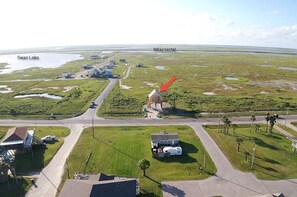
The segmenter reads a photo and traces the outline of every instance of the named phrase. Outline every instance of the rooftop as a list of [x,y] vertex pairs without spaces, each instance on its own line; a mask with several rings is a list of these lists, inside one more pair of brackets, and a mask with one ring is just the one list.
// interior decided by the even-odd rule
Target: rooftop
[[66,197],[70,196],[75,197],[113,197],[117,196],[126,197],[136,197],[136,179],[121,178],[107,175],[103,173],[96,175],[90,175],[87,180],[71,179],[67,179],[58,197]]
[[12,142],[19,143],[17,142],[22,143],[24,143],[22,142],[26,139],[27,133],[27,128],[23,127],[20,127],[16,128],[11,128],[9,129],[4,137],[1,142],[1,145],[6,144],[8,144]]
[[152,132],[151,137],[153,141],[166,140],[178,140],[179,138],[177,133],[167,133],[163,131],[164,132],[157,133],[153,133]]

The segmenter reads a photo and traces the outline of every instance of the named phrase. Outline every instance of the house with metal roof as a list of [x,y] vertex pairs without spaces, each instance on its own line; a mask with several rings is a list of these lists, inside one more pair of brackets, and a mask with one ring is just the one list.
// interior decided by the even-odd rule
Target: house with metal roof
[[179,138],[177,133],[168,133],[164,131],[159,132],[161,133],[152,133],[151,136],[151,141],[152,153],[153,157],[161,157],[173,155],[181,155],[182,153],[182,149],[179,144]]

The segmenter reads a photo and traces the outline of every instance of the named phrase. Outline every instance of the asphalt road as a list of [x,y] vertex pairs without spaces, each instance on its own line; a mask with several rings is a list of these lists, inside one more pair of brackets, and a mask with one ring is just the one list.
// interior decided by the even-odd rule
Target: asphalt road
[[[138,126],[161,125],[188,125],[192,127],[202,142],[215,164],[218,170],[217,174],[208,179],[200,181],[186,181],[164,182],[162,186],[164,197],[179,196],[210,196],[220,194],[225,197],[230,196],[247,196],[256,195],[274,192],[283,192],[290,196],[297,193],[297,180],[285,181],[259,181],[252,173],[245,173],[235,170],[215,143],[203,128],[202,124],[218,124],[220,119],[216,118],[186,119],[140,119],[122,120],[98,118],[96,115],[97,110],[103,104],[104,100],[110,91],[117,82],[117,79],[111,79],[109,84],[95,101],[97,107],[88,109],[83,115],[74,118],[62,120],[0,120],[0,125],[29,126],[64,126],[71,129],[71,133],[65,139],[64,143],[52,160],[42,171],[39,178],[36,182],[37,187],[31,187],[26,196],[31,197],[37,197],[41,196],[54,197],[56,193],[65,169],[65,163],[68,156],[78,140],[83,129],[92,125],[92,119],[95,126]],[[250,117],[235,117],[230,120],[236,124],[244,123],[250,123]],[[292,115],[287,117],[287,121],[297,121],[297,115]],[[264,117],[257,117],[257,123],[266,122]],[[284,122],[284,118],[278,120]]]

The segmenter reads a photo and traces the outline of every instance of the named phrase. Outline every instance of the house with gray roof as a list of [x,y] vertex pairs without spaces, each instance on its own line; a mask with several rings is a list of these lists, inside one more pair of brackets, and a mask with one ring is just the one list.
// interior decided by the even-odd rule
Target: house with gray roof
[[82,179],[67,179],[59,195],[59,197],[103,197],[135,197],[138,192],[137,184],[137,180],[132,178],[126,178],[107,175],[103,173],[96,175],[92,175],[86,176]]

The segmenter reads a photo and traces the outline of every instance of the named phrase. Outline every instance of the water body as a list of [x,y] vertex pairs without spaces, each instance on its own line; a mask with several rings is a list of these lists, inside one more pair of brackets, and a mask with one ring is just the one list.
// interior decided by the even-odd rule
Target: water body
[[[79,54],[73,54],[51,53],[25,53],[23,54],[16,54],[4,55],[0,55],[0,63],[6,63],[8,64],[4,69],[0,70],[0,74],[7,74],[16,71],[30,68],[34,67],[49,68],[56,68],[68,62],[76,60],[83,59],[83,57]],[[17,57],[37,57],[40,59],[21,59]]]
[[297,68],[287,67],[278,67],[278,69],[284,70],[297,71]]
[[226,80],[233,80],[234,81],[239,79],[236,77],[225,77]]
[[16,98],[23,98],[38,97],[42,97],[56,100],[60,100],[64,98],[63,97],[55,95],[51,95],[47,93],[42,93],[44,94],[35,94],[19,95],[13,97]]
[[161,70],[165,70],[165,67],[163,66],[155,66],[155,68]]

